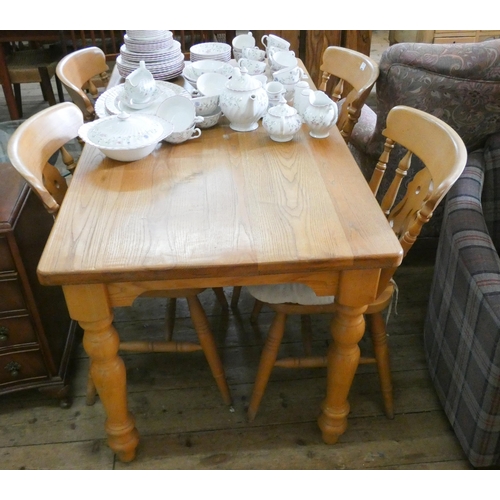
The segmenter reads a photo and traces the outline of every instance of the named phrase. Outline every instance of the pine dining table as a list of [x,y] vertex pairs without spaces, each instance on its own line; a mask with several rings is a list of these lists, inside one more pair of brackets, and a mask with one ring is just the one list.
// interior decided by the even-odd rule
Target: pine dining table
[[[86,144],[38,266],[38,275],[42,284],[62,286],[70,314],[84,330],[83,344],[91,362],[91,373],[106,414],[105,429],[110,447],[121,461],[128,462],[135,458],[140,435],[127,405],[126,373],[123,361],[118,354],[119,336],[113,325],[113,307],[129,306],[142,294],[152,290],[221,287],[298,282],[307,284],[319,295],[335,295],[336,312],[331,322],[332,341],[328,353],[327,386],[318,421],[324,443],[334,444],[346,429],[349,410],[348,395],[359,360],[359,343],[365,328],[363,312],[387,283],[386,272],[402,262],[402,249],[339,131],[334,127],[326,139],[311,138],[305,123],[291,142],[279,143],[271,140],[261,124],[253,132],[235,132],[223,117],[216,127],[203,130],[200,138],[175,145],[162,143],[145,159],[128,163],[108,159],[96,148]],[[115,72],[110,80],[112,86],[120,81]]]

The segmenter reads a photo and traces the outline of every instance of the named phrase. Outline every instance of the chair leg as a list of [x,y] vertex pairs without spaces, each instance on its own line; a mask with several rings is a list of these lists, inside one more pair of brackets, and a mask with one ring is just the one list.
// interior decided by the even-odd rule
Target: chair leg
[[214,338],[210,329],[208,321],[199,299],[198,296],[191,296],[187,298],[192,320],[201,346],[204,352],[212,373],[215,379],[223,398],[224,402],[229,405],[232,403],[232,400],[227,382],[225,376],[223,366],[219,356]]
[[55,78],[58,95],[59,101],[60,103],[65,102],[63,87],[61,82],[57,75],[56,73]]
[[307,314],[303,314],[300,316],[301,320],[301,332],[303,343],[304,348],[304,352],[306,356],[311,356],[312,352],[312,338],[311,321],[311,316]]
[[394,418],[394,414],[393,393],[390,366],[389,353],[387,343],[387,337],[384,319],[382,313],[378,312],[373,314],[367,315],[370,330],[373,343],[380,383],[384,404],[385,413],[388,419]]
[[281,312],[277,312],[271,325],[261,356],[248,410],[247,412],[249,421],[252,422],[255,418],[277,357],[282,338],[284,333],[286,320],[286,314]]
[[14,84],[13,84],[15,100],[16,101],[16,105],[20,119],[21,118],[23,117],[22,103],[21,88],[20,84],[16,83]]
[[231,306],[232,308],[236,307],[239,301],[240,296],[242,287],[240,286],[235,286],[234,288],[233,286],[233,291],[231,301]]
[[167,307],[165,319],[166,336],[165,337],[167,341],[171,341],[173,336],[174,324],[175,326],[176,306],[177,302],[176,298],[167,298]]
[[250,319],[251,322],[256,322],[258,318],[258,316],[263,307],[264,303],[260,301],[257,299],[255,299],[254,307],[253,308]]
[[52,106],[56,104],[56,102],[51,83],[49,74],[47,68],[43,67],[38,68],[41,80],[40,83],[45,100]]
[[228,303],[222,287],[215,287],[217,288],[213,288],[213,290],[219,302],[219,303],[224,310],[228,309]]
[[90,369],[90,364],[89,367],[87,378],[86,399],[86,404],[87,406],[91,406],[95,404],[97,393],[96,388],[91,376]]

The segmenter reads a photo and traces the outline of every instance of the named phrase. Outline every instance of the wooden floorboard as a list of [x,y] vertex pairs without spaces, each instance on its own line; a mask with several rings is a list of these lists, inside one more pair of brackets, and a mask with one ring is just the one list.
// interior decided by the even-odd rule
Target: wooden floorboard
[[[396,414],[392,421],[384,416],[376,371],[373,365],[359,366],[350,395],[351,410],[348,429],[335,446],[323,444],[316,421],[325,388],[325,369],[294,370],[274,369],[255,422],[247,423],[246,411],[263,341],[272,318],[272,312],[262,311],[257,326],[248,321],[253,300],[244,291],[237,309],[223,311],[211,290],[206,290],[201,297],[219,346],[233,398],[231,408],[224,404],[201,352],[186,354],[168,353],[124,354],[127,371],[129,404],[141,436],[136,460],[129,464],[118,463],[105,442],[103,409],[98,399],[94,406],[85,406],[85,395],[88,361],[80,343],[75,350],[72,366],[72,407],[66,410],[36,391],[26,391],[3,396],[0,411],[0,469],[392,469],[466,469],[470,466],[441,408],[428,374],[422,342],[422,332],[433,266],[425,263],[400,268],[396,277],[400,289],[396,313],[392,314],[389,323],[389,333]],[[141,336],[161,338],[164,331],[165,300],[140,299],[131,308],[115,309],[115,326],[124,340]],[[186,305],[179,301],[174,335],[180,339],[195,339]],[[293,317],[288,320],[283,350],[293,351],[301,347],[299,320]],[[329,318],[317,317],[312,322],[316,340],[314,348],[321,352],[327,347]],[[361,342],[362,353],[372,350],[369,338]],[[232,290],[228,287],[225,291],[230,301]]]

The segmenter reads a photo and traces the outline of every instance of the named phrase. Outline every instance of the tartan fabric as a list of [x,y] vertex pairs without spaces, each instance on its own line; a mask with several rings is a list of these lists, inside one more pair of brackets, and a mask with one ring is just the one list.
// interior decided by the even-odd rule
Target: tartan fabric
[[[498,242],[500,225],[500,134],[495,134],[488,139],[483,149],[470,154],[464,172],[449,193],[446,201],[424,331],[424,344],[431,377],[445,412],[471,464],[476,467],[500,466],[500,260],[489,231],[490,229]],[[482,213],[485,206],[488,214],[488,222]]]

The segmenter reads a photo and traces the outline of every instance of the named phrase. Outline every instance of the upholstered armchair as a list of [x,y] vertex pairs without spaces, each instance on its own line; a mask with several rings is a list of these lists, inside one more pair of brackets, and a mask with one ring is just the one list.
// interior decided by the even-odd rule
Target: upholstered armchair
[[424,331],[424,344],[431,377],[445,412],[470,462],[477,467],[500,466],[500,261],[498,253],[500,246],[500,132],[487,138],[484,148],[469,154],[467,165],[462,175],[449,192],[445,207]]
[[[359,120],[352,133],[350,148],[366,178],[370,178],[384,143],[382,133],[388,112],[396,105],[405,105],[425,111],[438,117],[454,128],[463,140],[468,150],[473,151],[483,144],[487,136],[500,130],[500,39],[477,43],[449,44],[402,43],[391,46],[382,55],[379,67],[380,73],[376,85],[376,109],[364,106]],[[442,210],[434,214],[434,220],[426,225],[427,236],[437,236],[441,224]],[[396,166],[401,156],[395,151],[390,168]]]

